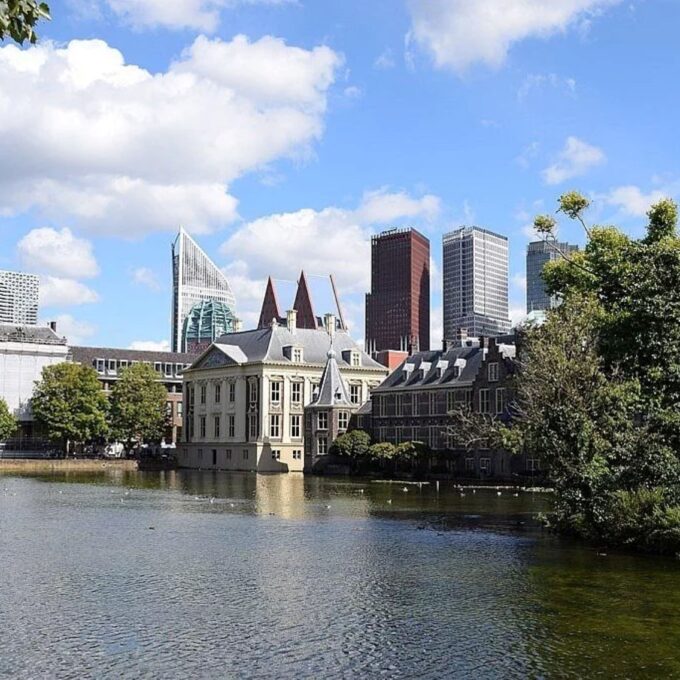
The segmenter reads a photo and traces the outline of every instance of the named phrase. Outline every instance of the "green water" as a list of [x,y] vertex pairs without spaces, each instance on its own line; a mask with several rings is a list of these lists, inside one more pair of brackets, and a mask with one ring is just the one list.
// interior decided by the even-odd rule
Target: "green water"
[[680,561],[610,553],[545,534],[533,519],[549,507],[549,495],[486,491],[461,494],[450,484],[417,486],[364,481],[202,472],[138,473],[104,470],[100,473],[0,477],[0,675],[9,677],[118,678],[250,677],[265,678],[415,677],[680,678]]

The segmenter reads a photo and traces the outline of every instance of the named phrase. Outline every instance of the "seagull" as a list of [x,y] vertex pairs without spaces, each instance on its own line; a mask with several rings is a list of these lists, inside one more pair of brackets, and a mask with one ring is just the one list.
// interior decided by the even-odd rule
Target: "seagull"
[[362,494],[364,493],[364,489],[359,489],[359,493],[363,493]]
[[475,488],[474,490],[473,488],[472,493],[475,494],[476,492]]
[[503,492],[499,491],[497,492],[497,496],[501,496],[503,494],[501,493]]
[[463,492],[461,492],[460,495],[460,497],[464,497],[467,495]]
[[410,490],[406,487],[407,486],[403,487],[402,491],[404,492],[408,492]]
[[389,498],[387,501],[388,504],[391,504],[392,502],[391,498],[390,500]]
[[232,508],[236,506],[235,505],[234,503],[230,503],[230,507]]
[[518,493],[514,493],[513,495],[514,497],[518,497],[519,495]]
[[325,505],[326,509],[331,509],[331,505],[326,505],[326,507]]

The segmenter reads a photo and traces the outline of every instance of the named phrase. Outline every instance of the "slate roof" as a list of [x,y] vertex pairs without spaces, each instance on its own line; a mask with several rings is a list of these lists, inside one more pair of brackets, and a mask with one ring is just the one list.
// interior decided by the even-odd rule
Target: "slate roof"
[[329,350],[327,354],[327,362],[320,383],[318,393],[315,399],[311,402],[310,406],[315,407],[327,407],[342,406],[351,407],[352,405],[345,383],[341,376],[337,362],[336,355],[334,350]]
[[[324,329],[296,329],[290,332],[284,324],[266,328],[227,334],[218,338],[215,342],[192,367],[200,368],[201,360],[216,347],[236,363],[291,363],[291,359],[284,353],[284,348],[288,346],[302,347],[303,351],[303,364],[325,365],[331,342],[329,334]],[[349,357],[343,357],[343,351],[352,350],[359,351],[361,356],[361,368],[368,369],[385,370],[385,368],[360,349],[347,332],[339,330],[334,333],[332,347],[336,354],[337,365],[342,368],[350,367]]]
[[13,342],[52,345],[67,345],[67,339],[58,335],[48,326],[28,325],[6,324],[0,324],[0,342]]
[[[488,350],[478,346],[461,346],[442,351],[432,351],[416,353],[403,362],[398,368],[394,370],[374,392],[406,390],[416,388],[421,389],[436,388],[444,385],[454,387],[468,387],[472,385]],[[515,346],[508,344],[498,344],[499,350],[504,358],[515,358]]]
[[112,348],[77,346],[73,346],[69,348],[73,362],[90,365],[97,359],[115,359],[120,360],[137,361],[190,364],[195,361],[198,355],[193,354],[162,351],[135,350],[120,348]]

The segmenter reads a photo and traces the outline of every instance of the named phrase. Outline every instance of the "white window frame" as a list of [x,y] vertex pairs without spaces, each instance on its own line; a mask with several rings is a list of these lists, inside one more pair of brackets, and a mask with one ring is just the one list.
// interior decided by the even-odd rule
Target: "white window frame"
[[281,439],[281,418],[280,414],[269,414],[269,434],[270,438],[275,439]]
[[235,438],[235,414],[228,414],[228,424],[227,433],[228,437],[232,439]]
[[291,384],[291,404],[296,405],[301,405],[303,401],[303,383],[299,381],[292,381]]
[[498,362],[492,362],[488,364],[488,382],[498,382],[499,378],[499,366]]
[[483,388],[479,390],[479,414],[486,414],[490,413],[490,390],[487,388]]
[[328,441],[326,437],[319,437],[317,440],[317,452],[319,455],[323,455],[327,454],[328,450]]
[[282,387],[282,381],[278,380],[274,380],[270,382],[270,403],[274,405],[281,405]]
[[497,415],[503,414],[505,412],[506,404],[506,388],[500,387],[495,390],[495,410]]
[[221,427],[221,419],[219,415],[215,415],[213,419],[213,429],[214,437],[216,440],[220,437]]
[[328,431],[329,420],[328,415],[329,415],[327,411],[319,411],[317,414],[317,430],[322,431]]
[[291,414],[290,419],[290,431],[292,439],[302,439],[302,416],[299,414]]
[[217,404],[221,403],[221,384],[217,382],[214,386],[214,402]]
[[348,411],[339,411],[338,416],[338,427],[340,431],[346,431],[349,425],[350,415]]

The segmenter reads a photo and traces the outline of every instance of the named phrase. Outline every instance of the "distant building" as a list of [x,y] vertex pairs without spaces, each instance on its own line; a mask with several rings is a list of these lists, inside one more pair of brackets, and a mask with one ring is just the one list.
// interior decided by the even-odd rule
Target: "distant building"
[[10,271],[0,271],[0,324],[37,325],[39,297],[39,280],[36,275]]
[[223,303],[233,311],[235,307],[235,298],[227,279],[223,272],[217,267],[197,244],[181,227],[179,233],[172,246],[173,291],[171,325],[171,347],[173,352],[186,352],[186,347],[183,340],[184,321],[196,304],[203,301],[212,300]]
[[[297,326],[298,312],[289,309],[285,324],[279,324],[275,317],[267,327],[221,336],[184,374],[184,402],[186,406],[185,437],[177,452],[180,467],[191,468],[265,471],[269,472],[304,471],[306,456],[313,453],[305,450],[303,408],[317,398],[329,351],[335,352],[337,366],[353,406],[358,406],[368,399],[370,391],[379,385],[388,371],[362,351],[331,313],[325,316],[322,329]],[[321,455],[331,445],[330,434],[324,442],[316,441],[315,455]]]
[[235,318],[232,308],[225,303],[215,300],[202,300],[194,305],[185,318],[183,325],[181,344],[185,349],[187,353],[198,355],[210,346],[219,336],[240,330],[240,321]]
[[486,448],[482,442],[472,447],[459,440],[451,429],[452,419],[449,412],[460,406],[467,406],[474,412],[504,421],[510,418],[509,406],[513,398],[511,378],[515,369],[515,348],[513,335],[497,339],[467,340],[461,344],[437,351],[419,353],[410,357],[373,391],[370,403],[361,407],[356,416],[356,427],[368,431],[376,441],[397,444],[409,441],[423,442],[431,451],[430,471],[444,473],[460,478],[509,480],[539,473],[538,460],[500,450]]
[[497,336],[508,332],[510,328],[508,294],[508,242],[506,237],[478,227],[462,227],[443,236],[443,315],[444,335],[446,339],[454,339],[462,328],[471,336]]
[[183,372],[197,356],[182,353],[147,351],[94,347],[72,346],[69,351],[69,359],[73,362],[94,368],[104,391],[108,396],[124,369],[136,363],[144,363],[152,365],[158,375],[158,381],[163,383],[167,391],[167,406],[168,424],[164,438],[166,444],[176,443],[181,439],[183,422],[182,381]]
[[[332,275],[324,276],[317,276],[310,280],[303,270],[295,286],[294,298],[289,306],[283,309],[295,311],[295,324],[297,328],[310,329],[324,329],[324,319],[327,314],[332,314],[336,324],[336,329],[347,331],[334,280]],[[288,285],[293,282],[276,282],[269,276],[258,322],[258,329],[269,328],[274,320],[281,325],[287,323],[287,316],[282,315],[278,287],[287,287],[287,293],[293,292]],[[313,304],[313,299],[320,300],[323,307],[319,308]],[[313,288],[315,295],[311,294]],[[288,299],[294,297],[290,295]]]
[[384,350],[393,350],[415,352],[426,350],[430,348],[430,241],[415,229],[393,229],[372,237],[371,266],[371,292],[366,294],[366,350],[373,356]]
[[548,262],[557,260],[578,250],[578,246],[552,240],[542,241],[529,243],[526,258],[526,293],[527,313],[539,311],[546,311],[555,307],[559,301],[557,297],[548,295],[542,276],[543,269]]
[[19,420],[20,430],[14,438],[21,443],[21,450],[31,449],[31,441],[39,436],[34,427],[30,404],[36,381],[40,380],[45,367],[66,361],[68,351],[66,339],[57,335],[55,326],[0,324],[0,397],[6,401],[10,410]]

